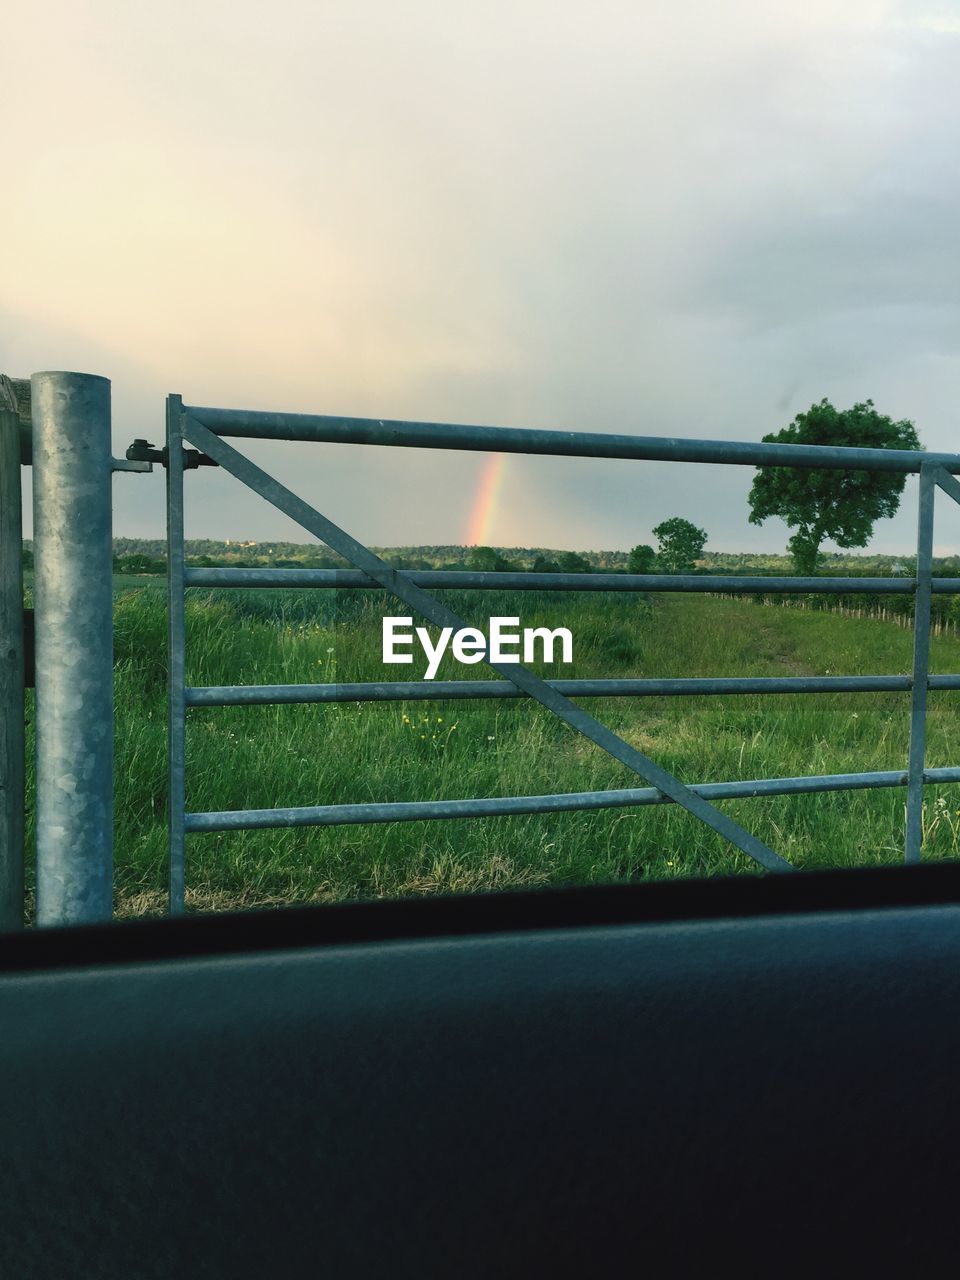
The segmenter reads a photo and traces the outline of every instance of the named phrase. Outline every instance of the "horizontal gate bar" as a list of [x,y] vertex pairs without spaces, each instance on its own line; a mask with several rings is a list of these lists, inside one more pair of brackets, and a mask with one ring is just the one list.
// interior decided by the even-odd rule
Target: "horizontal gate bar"
[[[654,805],[675,802],[653,787],[534,796],[414,802],[345,804],[276,809],[191,813],[186,814],[187,832],[345,825],[386,822],[485,817]],[[822,793],[907,786],[906,771],[887,771],[702,784],[689,788],[705,800],[717,801],[775,795]],[[960,783],[960,768],[926,769],[923,780],[930,784]]]
[[831,469],[850,469],[906,473],[919,472],[923,463],[937,463],[950,473],[960,473],[960,454],[746,442],[501,427],[289,413],[231,410],[210,407],[184,406],[184,412],[218,436],[274,440],[290,440],[568,456]]
[[[322,703],[465,700],[528,697],[508,681],[481,680],[477,681],[410,681],[318,684],[290,684],[195,687],[186,689],[186,705],[198,707]],[[561,679],[546,682],[567,697],[629,697],[734,694],[858,693],[911,690],[911,676],[804,677],[646,679]],[[960,676],[930,677],[929,688],[960,689]]]
[[[398,579],[421,587],[442,589],[692,592],[844,593],[911,594],[916,586],[913,578],[869,577],[825,578],[700,575],[642,575],[599,573],[556,573],[418,570],[395,570]],[[190,587],[329,588],[379,588],[381,584],[362,571],[333,569],[237,568],[192,567],[185,571],[185,584]],[[960,579],[940,579],[954,586],[942,589],[960,591]]]

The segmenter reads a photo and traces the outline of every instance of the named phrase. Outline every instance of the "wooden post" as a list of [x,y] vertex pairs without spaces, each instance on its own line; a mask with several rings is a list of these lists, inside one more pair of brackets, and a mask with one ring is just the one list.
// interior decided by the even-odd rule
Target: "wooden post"
[[25,759],[21,476],[21,425],[18,413],[0,404],[0,931],[12,931],[23,926]]

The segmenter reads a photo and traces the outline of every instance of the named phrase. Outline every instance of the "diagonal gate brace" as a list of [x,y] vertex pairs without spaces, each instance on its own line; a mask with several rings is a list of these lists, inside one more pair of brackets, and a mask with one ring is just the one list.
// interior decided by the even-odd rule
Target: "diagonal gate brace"
[[934,483],[960,505],[960,482],[942,466],[937,465],[931,472]]
[[[460,630],[468,625],[457,615],[407,578],[195,419],[185,414],[182,427],[184,437],[234,476],[435,625]],[[520,664],[495,663],[485,658],[488,666],[545,707],[698,818],[770,871],[792,871],[793,866],[738,824],[570,700]]]

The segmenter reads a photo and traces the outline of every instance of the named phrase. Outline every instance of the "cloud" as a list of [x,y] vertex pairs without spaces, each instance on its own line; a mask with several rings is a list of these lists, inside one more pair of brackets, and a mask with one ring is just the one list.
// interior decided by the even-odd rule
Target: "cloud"
[[[808,3],[546,3],[292,3],[173,3],[154,9],[91,0],[19,9],[8,35],[12,47],[39,51],[6,69],[3,110],[17,145],[16,199],[4,205],[4,309],[0,332],[8,373],[70,365],[113,376],[118,438],[158,433],[164,392],[181,391],[188,403],[755,440],[825,395],[840,403],[873,396],[882,411],[915,419],[928,447],[951,448],[960,345],[956,254],[957,6],[812,0]],[[694,515],[717,546],[768,547],[786,531],[745,523],[750,470],[515,460],[505,477],[500,541],[574,547],[632,546],[666,515]],[[459,541],[482,460],[421,452],[295,447],[262,455],[372,542]],[[222,478],[206,476],[195,532],[218,536],[279,537],[287,522],[243,500]],[[139,479],[135,501],[117,479],[117,531],[162,528],[162,485]],[[910,546],[912,518],[907,511],[878,529],[878,545]]]

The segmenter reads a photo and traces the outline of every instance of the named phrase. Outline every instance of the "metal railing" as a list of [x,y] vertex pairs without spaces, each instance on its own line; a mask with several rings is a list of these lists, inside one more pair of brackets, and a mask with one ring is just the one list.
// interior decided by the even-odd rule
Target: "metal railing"
[[[960,688],[960,675],[930,676],[928,668],[932,592],[960,593],[960,579],[931,579],[935,488],[960,502],[960,454],[694,440],[241,411],[185,406],[173,395],[167,403],[169,622],[170,902],[173,912],[183,910],[185,841],[187,834],[214,831],[442,819],[678,803],[770,871],[793,870],[790,864],[711,803],[736,798],[906,786],[905,861],[920,861],[923,784],[960,782],[960,767],[924,769],[927,690]],[[395,569],[227,443],[224,437],[681,462],[915,473],[921,477],[915,578],[859,578],[403,571]],[[520,664],[486,662],[503,680],[193,687],[185,683],[185,592],[188,587],[384,587],[430,622],[457,630],[468,625],[428,592],[459,588],[529,590],[914,594],[913,675],[766,678],[542,680]],[[189,707],[235,705],[531,697],[632,769],[648,786],[630,789],[460,800],[322,805],[212,812],[187,812],[185,797],[186,718]],[[574,703],[570,698],[883,691],[911,692],[910,750],[904,770],[685,785]],[[352,564],[351,570],[187,568],[183,535],[185,441],[244,483]]]

